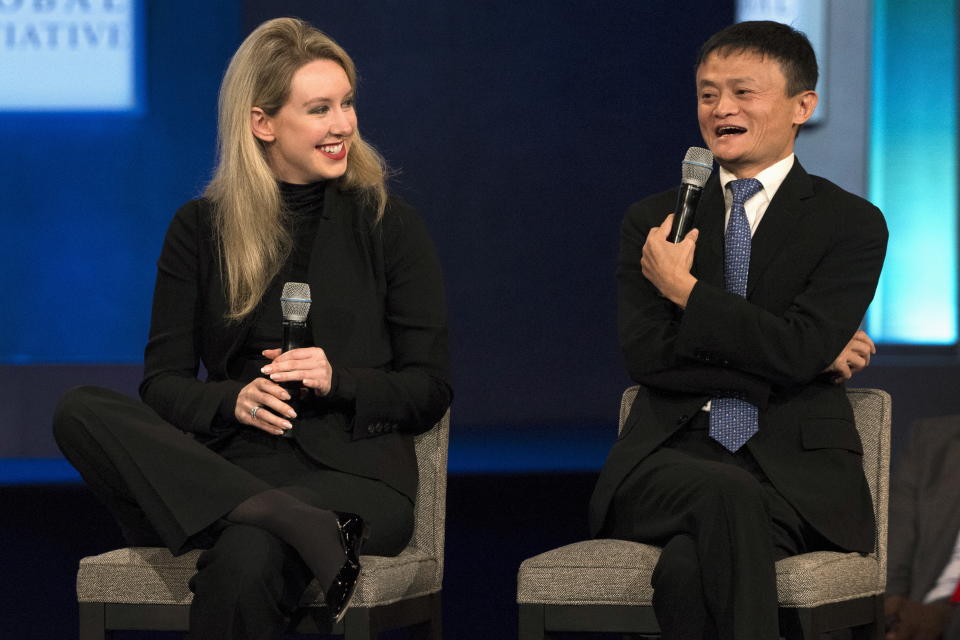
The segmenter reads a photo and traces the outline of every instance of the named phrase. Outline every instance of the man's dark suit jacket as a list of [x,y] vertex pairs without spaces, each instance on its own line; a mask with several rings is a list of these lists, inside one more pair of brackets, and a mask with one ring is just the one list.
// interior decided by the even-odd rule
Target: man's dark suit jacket
[[[331,468],[383,481],[413,499],[416,491],[417,471],[412,435],[429,429],[444,413],[451,400],[445,306],[439,262],[422,220],[407,206],[391,198],[381,223],[374,223],[374,212],[356,196],[339,190],[333,181],[326,187],[323,214],[312,251],[308,274],[312,297],[309,319],[315,345],[323,348],[334,369],[334,388],[328,397],[315,399],[320,414],[295,427],[300,444],[311,456]],[[234,430],[251,428],[231,421],[238,392],[249,381],[240,379],[244,361],[237,355],[251,327],[253,313],[240,322],[226,320],[227,305],[218,254],[211,227],[212,204],[202,199],[189,202],[177,212],[168,231],[158,265],[150,338],[145,351],[145,376],[140,388],[141,398],[164,419],[214,448]],[[207,371],[207,381],[196,379],[201,362]]]
[[[888,595],[899,595],[921,602],[936,583],[952,556],[960,525],[960,416],[954,415],[918,421],[912,428],[909,448],[898,464],[891,485],[890,503],[887,590]],[[960,629],[960,615],[954,615],[954,622]]]
[[820,375],[852,338],[874,294],[885,252],[887,232],[881,212],[869,203],[806,171],[796,161],[765,213],[753,237],[747,295],[745,299],[724,290],[724,199],[716,173],[705,186],[693,225],[701,230],[691,272],[698,279],[684,311],[660,295],[642,274],[639,260],[649,228],[660,225],[675,205],[676,190],[653,196],[630,207],[623,223],[618,271],[620,341],[631,377],[642,385],[623,429],[602,470],[589,506],[592,535],[600,534],[615,491],[630,471],[683,425],[713,396],[738,393],[760,408],[759,431],[746,445],[777,490],[823,535],[843,549],[867,551],[874,547],[873,513],[868,487],[862,471],[862,449],[844,389]]

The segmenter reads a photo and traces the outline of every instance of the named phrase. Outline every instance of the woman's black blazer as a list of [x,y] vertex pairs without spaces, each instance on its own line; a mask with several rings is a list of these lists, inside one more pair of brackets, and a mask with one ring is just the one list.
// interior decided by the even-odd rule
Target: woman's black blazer
[[[444,413],[451,400],[445,303],[439,261],[422,219],[407,205],[391,197],[381,222],[374,223],[374,211],[359,198],[331,183],[326,189],[324,207],[308,269],[312,298],[309,319],[315,345],[324,349],[334,369],[333,389],[327,398],[318,399],[318,417],[304,420],[296,427],[298,441],[311,456],[332,468],[384,481],[413,499],[416,491],[417,474],[412,435],[428,430]],[[165,420],[213,447],[234,429],[249,429],[232,419],[237,395],[247,381],[241,379],[243,361],[237,354],[250,328],[252,314],[242,321],[228,321],[222,272],[211,226],[212,203],[204,199],[190,201],[177,211],[166,235],[158,266],[149,340],[145,350],[145,375],[140,387],[141,398]],[[198,379],[201,363],[208,375],[205,381]]]

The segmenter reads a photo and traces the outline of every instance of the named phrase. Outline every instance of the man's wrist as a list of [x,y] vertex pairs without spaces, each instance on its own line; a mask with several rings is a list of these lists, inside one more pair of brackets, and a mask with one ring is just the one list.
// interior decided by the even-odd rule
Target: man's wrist
[[686,274],[679,283],[671,292],[665,294],[671,301],[678,305],[681,309],[685,309],[687,305],[693,289],[698,280],[690,274]]

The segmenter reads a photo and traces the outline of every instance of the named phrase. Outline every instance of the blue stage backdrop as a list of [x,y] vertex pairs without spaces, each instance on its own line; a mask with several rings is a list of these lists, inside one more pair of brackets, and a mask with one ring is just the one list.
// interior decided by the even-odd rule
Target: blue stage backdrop
[[[177,205],[198,193],[209,173],[214,156],[217,80],[230,53],[240,41],[240,9],[230,3],[168,0],[142,3],[145,12],[135,66],[141,70],[142,97],[138,112],[72,112],[2,113],[0,135],[6,150],[0,157],[0,233],[8,241],[0,261],[5,302],[0,308],[0,363],[108,363],[141,361],[147,330],[155,262],[168,221]],[[100,17],[84,18],[84,6],[96,10],[105,0],[69,4],[81,31],[98,28]],[[30,41],[0,39],[0,66],[9,64],[2,47],[11,46],[22,56]],[[13,19],[14,9],[35,3],[0,2],[0,22]],[[37,29],[47,25],[37,14]],[[58,43],[61,50],[70,43],[65,39]]]
[[[596,468],[613,435],[618,395],[627,382],[616,341],[614,271],[619,223],[628,203],[678,183],[680,159],[688,146],[701,144],[696,124],[693,67],[696,47],[710,34],[733,20],[733,1],[680,3],[674,1],[561,3],[547,1],[466,3],[362,0],[344,4],[297,0],[200,3],[171,0],[144,3],[141,113],[4,113],[0,129],[9,151],[0,158],[1,231],[11,240],[2,259],[3,289],[8,301],[0,310],[0,376],[13,387],[0,400],[16,405],[13,419],[0,418],[1,457],[56,455],[49,437],[49,415],[56,393],[36,394],[36,390],[104,380],[133,391],[148,325],[155,259],[174,208],[203,189],[214,162],[216,90],[230,54],[249,31],[265,19],[287,14],[306,18],[341,42],[359,64],[359,126],[397,171],[392,185],[424,214],[439,249],[448,287],[456,389],[454,449],[474,438],[479,454],[458,461],[459,469],[486,470],[494,458],[512,468],[562,466]],[[511,433],[525,442],[510,455],[497,455],[492,443],[508,441]],[[579,437],[592,426],[596,449]],[[565,448],[551,459],[544,449]],[[803,156],[815,172],[817,160]]]

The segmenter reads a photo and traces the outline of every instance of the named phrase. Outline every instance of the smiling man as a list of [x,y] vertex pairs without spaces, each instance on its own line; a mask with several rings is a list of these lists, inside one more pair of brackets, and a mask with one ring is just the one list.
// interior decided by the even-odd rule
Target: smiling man
[[862,449],[842,382],[867,364],[874,345],[858,326],[874,293],[886,249],[887,232],[881,212],[868,202],[806,172],[794,155],[794,139],[817,107],[817,61],[805,35],[775,22],[744,22],[715,33],[701,48],[696,70],[699,129],[721,168],[705,186],[692,230],[678,245],[668,242],[676,191],[652,196],[630,207],[623,223],[618,267],[620,340],[631,376],[641,385],[636,401],[601,473],[590,504],[593,535],[635,540],[664,547],[653,576],[654,608],[665,639],[775,640],[778,636],[775,560],[816,550],[870,551],[874,542],[873,510],[862,468]]

